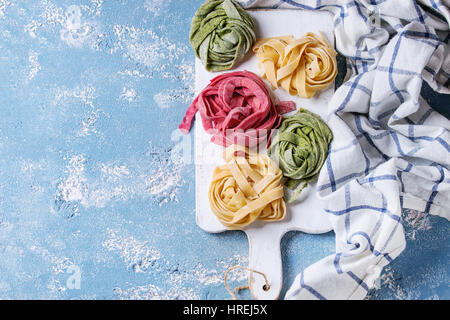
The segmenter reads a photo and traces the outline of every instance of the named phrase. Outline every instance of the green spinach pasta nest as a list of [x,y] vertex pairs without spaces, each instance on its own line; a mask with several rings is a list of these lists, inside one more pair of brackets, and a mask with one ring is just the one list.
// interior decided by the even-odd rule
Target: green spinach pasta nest
[[237,60],[241,59],[250,49],[256,40],[254,21],[246,11],[232,0],[207,0],[197,11],[191,23],[190,36],[190,42],[197,56],[208,71],[220,71],[232,69]]
[[333,138],[332,132],[323,120],[317,115],[304,109],[300,109],[295,115],[284,119],[278,131],[273,138],[272,142],[268,150],[269,155],[273,160],[277,162],[284,175],[287,179],[284,185],[294,192],[285,194],[285,200],[289,203],[295,201],[299,196],[301,192],[307,185],[307,183],[317,177],[327,157],[329,145]]

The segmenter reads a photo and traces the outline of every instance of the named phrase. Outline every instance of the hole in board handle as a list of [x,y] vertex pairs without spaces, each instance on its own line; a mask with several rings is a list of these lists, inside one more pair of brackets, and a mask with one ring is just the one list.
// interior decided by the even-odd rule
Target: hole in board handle
[[265,284],[262,286],[262,289],[265,291],[269,291],[270,290],[270,286]]

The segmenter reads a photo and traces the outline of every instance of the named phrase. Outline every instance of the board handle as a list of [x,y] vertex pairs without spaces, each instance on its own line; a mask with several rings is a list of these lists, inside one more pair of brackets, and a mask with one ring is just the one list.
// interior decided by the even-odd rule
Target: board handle
[[282,261],[280,249],[280,241],[283,234],[278,234],[277,230],[270,230],[274,232],[265,229],[263,233],[262,229],[252,229],[246,231],[249,243],[249,268],[262,273],[266,276],[269,286],[267,287],[265,278],[261,274],[254,272],[249,272],[249,283],[253,297],[259,300],[273,300],[278,299],[282,286]]

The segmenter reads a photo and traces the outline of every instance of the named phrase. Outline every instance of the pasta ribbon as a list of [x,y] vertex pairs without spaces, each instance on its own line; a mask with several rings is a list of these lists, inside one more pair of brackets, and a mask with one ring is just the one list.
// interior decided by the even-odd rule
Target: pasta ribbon
[[220,75],[212,79],[210,83],[194,100],[188,109],[179,127],[183,133],[188,133],[192,125],[192,121],[197,111],[200,112],[204,129],[212,135],[211,141],[219,145],[226,146],[238,144],[250,147],[255,146],[261,143],[270,141],[270,130],[279,126],[282,119],[281,114],[295,110],[295,103],[291,101],[283,101],[273,104],[269,92],[263,81],[254,74],[247,71],[236,71]]
[[[332,133],[326,123],[322,121],[318,115],[301,108],[295,115],[284,119],[268,150],[269,155],[279,166],[287,180],[284,185],[295,192],[286,196],[286,201],[290,203],[296,200],[309,181],[313,180],[319,173],[327,157],[329,145],[333,138]],[[302,181],[303,185],[299,187]]]
[[190,35],[190,42],[197,56],[208,71],[220,71],[232,69],[237,60],[241,59],[250,49],[254,43],[256,39],[254,22],[251,16],[241,7],[232,0],[207,0],[196,12],[191,24]]
[[227,164],[216,167],[214,171],[212,181],[209,190],[209,200],[212,211],[217,217],[221,223],[231,229],[241,229],[250,224],[257,219],[268,221],[277,221],[283,219],[286,213],[286,209],[283,197],[284,192],[281,183],[282,173],[278,166],[268,156],[250,152],[249,149],[238,145],[232,145],[224,150],[223,158]]
[[319,36],[313,33],[308,33],[296,40],[293,36],[287,36],[261,39],[256,42],[253,49],[259,60],[259,68],[263,77],[267,78],[273,89],[280,87],[292,95],[297,95],[303,98],[309,98],[313,97],[315,93],[328,87],[334,80],[337,74],[337,65],[336,58],[337,52],[331,47],[324,34],[321,31]]

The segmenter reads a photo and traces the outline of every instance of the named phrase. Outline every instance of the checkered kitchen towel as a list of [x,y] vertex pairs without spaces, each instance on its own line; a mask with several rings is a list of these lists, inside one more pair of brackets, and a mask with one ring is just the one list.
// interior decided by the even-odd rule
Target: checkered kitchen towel
[[345,83],[338,88],[328,107],[328,121],[334,136],[329,155],[319,178],[317,194],[327,202],[326,211],[331,219],[336,236],[336,253],[321,260],[310,266],[297,276],[286,295],[286,299],[363,299],[383,268],[402,252],[406,245],[401,217],[402,208],[411,208],[450,219],[450,121],[433,110],[420,95],[423,79],[437,92],[450,94],[450,48],[449,44],[450,0],[356,0],[250,0],[237,2],[247,8],[252,7],[326,10],[333,13],[337,50],[347,58],[348,69]]

